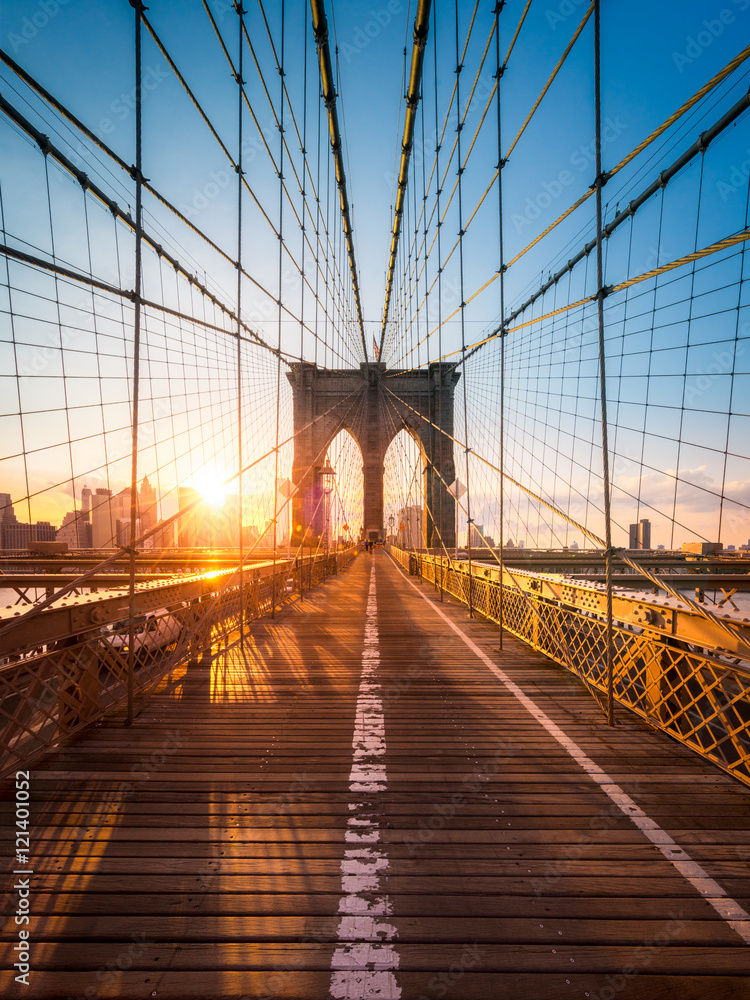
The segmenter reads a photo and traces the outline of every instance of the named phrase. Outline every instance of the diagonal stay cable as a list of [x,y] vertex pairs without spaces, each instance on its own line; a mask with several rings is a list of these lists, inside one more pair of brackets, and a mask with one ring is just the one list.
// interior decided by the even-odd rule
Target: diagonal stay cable
[[[559,656],[567,663],[568,669],[579,678],[602,711],[606,711],[600,694],[583,671],[578,667],[560,623],[556,618],[551,623],[543,617],[537,605],[521,586],[516,577],[481,533],[476,532],[480,543],[487,551],[487,555],[497,563],[503,573],[507,574],[511,579],[519,596],[525,601],[529,610],[559,649]],[[460,561],[453,557],[444,543],[438,527],[438,521],[425,495],[421,500],[429,514],[452,572],[457,575],[456,563]],[[394,431],[403,420],[403,416],[393,401],[384,397],[386,401],[386,417],[390,416],[391,427]],[[425,452],[421,458],[448,492],[450,485],[441,472]],[[459,497],[454,497],[454,502],[469,519],[470,513]],[[471,574],[469,574],[469,586],[471,586]],[[499,587],[503,587],[502,576]]]
[[[510,145],[503,160],[507,161],[516,145],[519,141],[539,107],[544,97],[552,85],[558,74],[568,57],[591,15],[594,9],[593,3],[591,4],[584,15],[575,32],[547,81],[513,141]],[[415,345],[394,363],[394,364],[411,354],[422,343],[432,334],[428,333],[419,344]],[[458,185],[458,178],[444,210],[444,217],[447,212]],[[484,290],[491,282],[487,282],[472,298],[474,298]],[[484,199],[494,183],[495,176],[482,199]],[[486,115],[490,103],[494,94],[494,90],[485,110]],[[466,156],[467,161],[473,147],[473,142]],[[452,153],[447,166],[446,164],[446,176],[448,167],[452,158]],[[490,281],[494,281],[497,277],[496,273]],[[463,307],[462,305],[453,315],[460,311]],[[465,304],[473,300],[469,299]],[[459,179],[461,174],[459,170]]]
[[[28,621],[60,599],[86,583],[91,577],[107,568],[123,556],[123,547],[119,547],[111,555],[82,573],[78,577],[32,608],[0,629],[0,637],[10,632],[20,623]],[[221,485],[226,488],[240,476],[269,458],[319,421],[326,419],[345,402],[351,398],[353,406],[362,391],[362,386],[358,385],[356,389],[340,399],[324,413],[319,414],[284,440],[279,442],[278,449],[274,446],[264,454],[250,462],[225,480]],[[202,496],[182,507],[180,511],[139,535],[134,544],[139,545],[176,521],[202,503]]]
[[[43,153],[50,155],[78,180],[82,187],[89,190],[118,218],[134,229],[134,223],[129,214],[120,208],[118,204],[105,193],[42,133],[0,95],[0,109],[18,126],[36,141]],[[156,189],[145,179],[142,186],[232,266],[237,266],[235,260],[189,220]],[[143,231],[143,238],[159,255],[163,257],[190,282],[203,290],[205,295],[220,306],[220,301],[188,270],[147,233]],[[88,137],[91,131],[53,98],[53,105]],[[243,267],[242,274],[265,295],[275,302],[277,298]],[[100,140],[97,144],[128,172],[133,170]],[[282,304],[282,308],[296,323],[301,321],[287,306]],[[36,85],[27,73],[24,77],[31,87]],[[288,254],[299,272],[299,267],[288,250]],[[314,331],[305,324],[305,328],[315,337]],[[272,222],[271,229],[278,236]],[[256,334],[259,344],[262,339]]]
[[[735,245],[750,240],[750,229],[745,229],[694,252],[607,288],[606,294],[609,295],[638,284]],[[538,323],[596,301],[596,293],[548,312],[538,317],[510,326],[501,326],[488,336],[466,348],[464,357],[455,363],[462,364],[478,350],[485,345],[501,336]],[[465,348],[460,348],[443,356],[437,360],[442,361],[463,353]],[[485,285],[467,300],[467,304],[485,289]],[[449,319],[456,314],[456,309]],[[413,368],[405,371],[417,370]]]
[[337,188],[339,193],[340,211],[349,262],[349,268],[364,359],[368,360],[367,342],[365,337],[363,312],[361,301],[357,265],[354,245],[346,176],[343,162],[341,136],[339,128],[336,104],[337,97],[335,88],[328,36],[328,30],[324,0],[310,0],[313,22],[313,32],[317,47],[322,97],[326,107],[328,117],[331,149],[334,157]]
[[[239,173],[239,167],[208,116],[153,27],[146,16],[142,13],[141,17],[144,23],[156,44],[204,122],[211,132],[233,169]],[[259,199],[243,174],[242,179],[243,186],[248,192],[276,237],[282,239]],[[301,270],[285,243],[281,241],[284,249],[300,274]],[[284,305],[280,307],[286,312],[290,312]],[[243,23],[243,28],[247,38],[247,30]],[[297,318],[290,314],[295,321]]]
[[[750,107],[750,92],[748,92],[718,121],[700,135],[693,145],[666,169],[660,172],[659,177],[641,194],[604,227],[604,234],[606,238],[681,170],[691,159],[705,151],[710,143]],[[613,176],[668,128],[720,83],[744,61],[750,57],[750,46],[748,46],[713,77],[630,153],[605,175],[605,180]],[[494,330],[492,335],[471,348],[471,352],[497,335],[511,322],[567,273],[595,247],[596,241],[592,240],[575,255],[532,296],[517,308]],[[507,263],[506,269],[520,259],[594,194],[593,186]],[[487,289],[500,275],[495,273],[466,301],[471,301]],[[457,309],[445,322],[457,314]],[[432,336],[437,330],[432,330],[427,336]]]
[[[618,549],[614,551],[620,560],[633,569],[653,585],[666,591],[670,596],[686,605],[690,609],[718,627],[746,651],[743,655],[750,658],[750,643],[738,630],[697,602],[678,591],[663,579],[658,577],[634,559]],[[515,486],[536,502],[541,504],[581,532],[600,548],[606,551],[606,542],[587,527],[574,520],[558,507],[529,489],[478,453],[469,449],[474,456],[508,482]],[[463,449],[467,449],[468,445],[463,443],[423,415],[399,397],[387,386],[383,384],[386,391],[425,422]]]
[[[658,138],[673,124],[744,62],[750,55],[750,44],[713,77],[645,139],[610,170],[605,172],[603,182],[611,179],[638,155]],[[508,268],[521,258],[594,194],[593,185],[530,243],[517,253],[508,263]]]

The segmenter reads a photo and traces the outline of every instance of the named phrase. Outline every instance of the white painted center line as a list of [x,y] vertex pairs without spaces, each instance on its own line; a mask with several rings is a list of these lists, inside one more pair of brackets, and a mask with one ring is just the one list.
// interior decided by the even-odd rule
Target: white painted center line
[[746,943],[750,945],[750,914],[728,895],[725,889],[717,882],[674,841],[672,837],[653,820],[592,760],[526,695],[504,671],[495,665],[492,661],[455,623],[410,580],[404,576],[404,580],[419,594],[505,686],[539,723],[569,754],[598,785],[609,798],[660,851],[675,868],[711,905],[718,914]]
[[339,942],[332,956],[330,996],[339,1000],[398,1000],[403,995],[394,975],[400,961],[395,947],[389,943],[397,934],[396,927],[386,919],[392,910],[388,896],[380,893],[380,876],[388,870],[389,862],[384,849],[377,846],[380,834],[377,812],[371,796],[386,790],[387,784],[386,768],[383,759],[386,749],[384,714],[380,684],[375,680],[380,661],[375,574],[375,566],[373,562],[369,587],[361,671],[352,744],[353,760],[349,778],[350,791],[356,794],[356,801],[350,802],[345,839],[350,846],[345,850],[341,866],[342,895],[338,908],[341,918],[337,931]]

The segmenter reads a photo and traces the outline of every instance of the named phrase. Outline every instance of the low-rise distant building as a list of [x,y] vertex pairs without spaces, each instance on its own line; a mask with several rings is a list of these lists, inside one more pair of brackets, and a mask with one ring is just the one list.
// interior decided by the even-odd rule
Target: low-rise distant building
[[723,551],[723,543],[703,542],[683,542],[681,546],[681,551],[689,554],[710,555],[714,555]]
[[38,521],[32,524],[18,521],[13,506],[11,494],[0,493],[0,548],[7,550],[27,550],[30,542],[37,541],[47,542],[55,540],[55,528],[49,521]]

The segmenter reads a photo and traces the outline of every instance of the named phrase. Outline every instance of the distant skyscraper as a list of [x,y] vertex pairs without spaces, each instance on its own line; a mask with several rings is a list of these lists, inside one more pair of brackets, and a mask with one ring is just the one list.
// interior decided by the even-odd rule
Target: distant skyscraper
[[69,549],[91,548],[91,525],[81,511],[71,511],[65,514],[62,524],[56,533],[56,541],[67,542]]
[[116,547],[116,519],[113,515],[112,491],[108,489],[97,488],[93,497],[91,509],[92,527],[92,546],[96,549]]
[[4,549],[15,548],[15,545],[10,544],[12,535],[15,542],[15,535],[13,529],[18,522],[13,508],[11,495],[6,493],[0,493],[0,548]]
[[494,537],[486,535],[483,525],[473,524],[469,533],[471,548],[480,550],[480,554],[494,548],[495,544]]
[[156,526],[158,520],[157,513],[157,499],[155,490],[148,480],[145,476],[140,488],[138,502],[138,514],[140,522],[139,529],[139,533],[144,533],[150,530]]
[[17,523],[17,519],[13,507],[11,494],[5,493],[0,493],[0,524],[13,523]]
[[400,548],[421,548],[423,544],[423,508],[418,505],[411,505],[397,511],[397,541]]
[[650,536],[651,526],[649,519],[643,519],[636,524],[629,525],[629,548],[637,550],[646,550],[651,548],[651,534]]
[[154,535],[152,543],[150,547],[156,549],[161,550],[170,549],[175,547],[175,526],[174,522],[159,522],[158,529]]
[[92,492],[88,487],[84,486],[81,491],[81,507],[79,511],[75,508],[65,514],[62,523],[55,536],[57,541],[66,542],[70,549],[92,548],[92,529],[90,515]]
[[[178,487],[178,504],[180,515],[178,522],[178,547],[194,547],[198,545],[199,504],[196,503],[200,498],[198,491],[189,487]],[[193,504],[197,505],[187,510]]]
[[287,503],[286,498],[281,489],[288,480],[279,478],[276,482],[277,484],[277,500],[278,504],[277,527],[277,545],[282,548],[286,548],[290,537],[291,517],[290,519],[291,508],[291,502]]

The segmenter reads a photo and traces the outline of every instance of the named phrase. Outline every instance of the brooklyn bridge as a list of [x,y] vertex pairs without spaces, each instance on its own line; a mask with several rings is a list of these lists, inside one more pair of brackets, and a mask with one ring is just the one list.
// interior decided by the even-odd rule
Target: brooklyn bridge
[[0,933],[2,995],[39,998],[450,1000],[746,998],[750,979],[750,209],[750,1],[623,4],[620,0],[375,0],[189,0],[24,0],[3,6],[0,32],[0,756],[4,873]]

